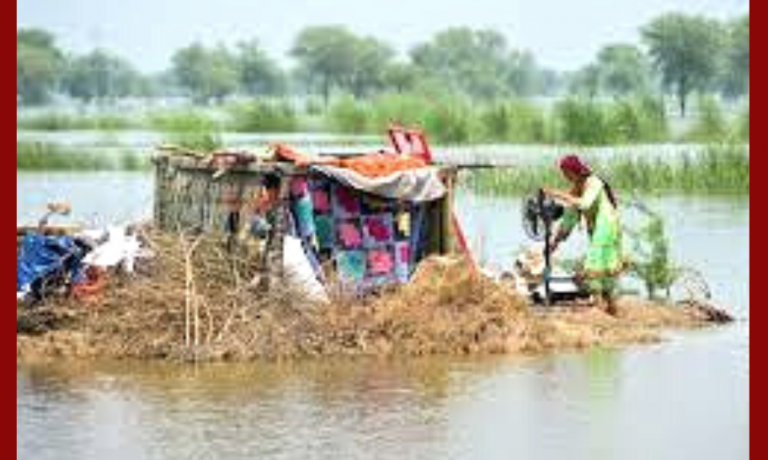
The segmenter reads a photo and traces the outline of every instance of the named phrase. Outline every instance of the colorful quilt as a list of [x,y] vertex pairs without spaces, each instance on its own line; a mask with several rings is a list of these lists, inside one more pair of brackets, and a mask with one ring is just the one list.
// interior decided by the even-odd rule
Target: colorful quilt
[[379,197],[356,190],[323,175],[313,175],[308,178],[295,179],[292,185],[291,208],[297,232],[305,242],[305,247],[312,248],[319,263],[331,261],[341,282],[358,292],[365,293],[377,287],[408,281],[416,261],[415,257],[419,252],[413,246],[421,243],[414,231],[419,228],[422,204]]

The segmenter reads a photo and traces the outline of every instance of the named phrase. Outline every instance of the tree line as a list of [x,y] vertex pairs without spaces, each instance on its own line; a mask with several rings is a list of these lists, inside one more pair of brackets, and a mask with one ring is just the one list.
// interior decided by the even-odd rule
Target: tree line
[[590,98],[662,93],[674,95],[684,116],[691,93],[718,93],[727,98],[739,98],[749,94],[749,14],[724,22],[702,16],[670,13],[656,17],[639,30],[641,45],[614,42],[603,47],[591,63],[574,72],[558,72],[541,66],[530,52],[513,47],[504,35],[495,30],[452,27],[437,33],[426,42],[413,46],[405,57],[398,56],[391,45],[375,37],[357,35],[344,26],[313,26],[303,29],[295,39],[289,53],[295,65],[288,70],[269,56],[255,39],[230,46],[193,43],[174,52],[168,70],[154,75],[141,74],[130,62],[104,49],[96,49],[86,54],[69,54],[60,49],[51,33],[38,29],[17,29],[17,100],[22,105],[45,104],[56,93],[89,102],[110,100],[128,96],[185,96],[201,104],[217,103],[231,96],[282,96],[290,94],[320,95],[326,102],[335,94],[349,94],[361,99],[384,93],[428,93],[435,88],[479,100],[546,95],[575,94]]

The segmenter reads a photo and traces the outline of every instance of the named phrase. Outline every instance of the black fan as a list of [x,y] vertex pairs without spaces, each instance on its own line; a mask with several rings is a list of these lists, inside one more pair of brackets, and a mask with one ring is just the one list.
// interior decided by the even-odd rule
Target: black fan
[[544,241],[544,254],[545,266],[543,275],[544,297],[544,302],[548,305],[550,304],[552,295],[550,288],[551,274],[550,251],[550,237],[552,233],[552,226],[564,213],[564,207],[549,197],[544,194],[543,190],[539,190],[538,192],[524,199],[522,206],[522,224],[527,235],[532,239],[536,241]]
[[538,192],[529,196],[523,200],[522,209],[522,221],[523,227],[527,235],[532,239],[536,241],[543,241],[551,232],[552,224],[562,216],[564,212],[564,207],[556,202],[550,197],[546,196],[540,189]]

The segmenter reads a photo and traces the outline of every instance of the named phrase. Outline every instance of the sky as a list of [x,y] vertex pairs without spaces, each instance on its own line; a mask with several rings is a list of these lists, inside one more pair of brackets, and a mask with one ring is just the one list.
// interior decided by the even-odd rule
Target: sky
[[496,29],[504,34],[512,47],[532,51],[541,65],[558,70],[574,70],[590,62],[603,45],[616,42],[638,43],[640,27],[659,14],[676,11],[719,18],[729,18],[749,11],[749,0],[122,0],[17,0],[17,27],[40,27],[55,33],[59,46],[68,51],[82,53],[97,47],[106,48],[129,60],[141,70],[151,72],[167,69],[174,50],[196,41],[209,45],[221,43],[231,45],[239,41],[256,38],[266,51],[281,63],[291,65],[287,53],[300,29],[312,25],[344,25],[357,34],[374,36],[391,44],[404,56],[413,45],[425,42],[438,31],[453,26]]

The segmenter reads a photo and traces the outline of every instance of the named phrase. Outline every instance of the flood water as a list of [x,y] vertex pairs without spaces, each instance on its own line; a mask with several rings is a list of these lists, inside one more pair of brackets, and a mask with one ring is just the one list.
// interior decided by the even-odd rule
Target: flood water
[[[17,454],[24,459],[249,459],[254,458],[287,459],[337,458],[368,459],[741,459],[749,456],[749,198],[716,198],[700,196],[647,199],[647,204],[665,215],[674,258],[703,272],[717,301],[740,318],[734,325],[694,332],[670,332],[665,343],[532,358],[455,359],[437,358],[391,361],[366,360],[284,364],[217,365],[196,367],[141,363],[17,366]],[[151,212],[152,178],[145,174],[34,174],[17,175],[17,221],[34,220],[49,199],[66,198],[72,202],[77,219],[131,220]],[[490,266],[507,267],[517,248],[527,243],[519,218],[519,199],[479,197],[465,191],[458,196],[458,210],[474,249]],[[574,235],[567,249],[577,253],[582,235]]]

